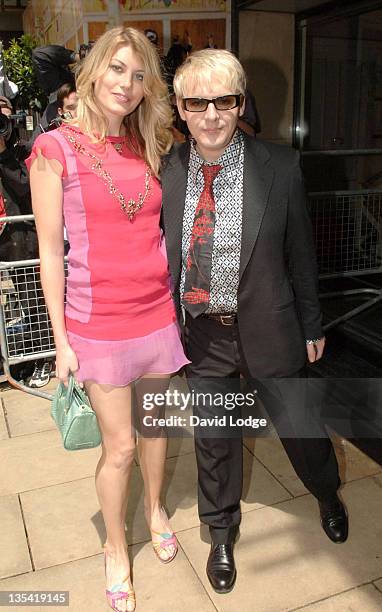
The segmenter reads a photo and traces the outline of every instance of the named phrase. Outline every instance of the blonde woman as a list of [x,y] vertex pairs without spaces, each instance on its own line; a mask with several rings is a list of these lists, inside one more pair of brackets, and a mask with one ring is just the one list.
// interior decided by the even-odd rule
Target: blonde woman
[[[171,130],[172,116],[155,49],[143,34],[134,29],[119,27],[106,32],[97,42],[82,64],[77,79],[78,107],[76,120],[37,138],[29,161],[32,196],[40,247],[42,284],[52,323],[57,351],[57,377],[65,382],[72,371],[84,384],[98,419],[103,438],[102,455],[96,470],[96,488],[106,528],[105,558],[107,599],[114,610],[131,612],[135,607],[125,533],[128,482],[134,457],[135,441],[131,410],[132,384],[135,380],[138,400],[149,381],[166,388],[170,376],[188,362],[181,346],[173,303],[169,288],[168,266],[161,240],[160,226],[161,190],[158,180],[161,156],[169,151],[172,143]],[[156,437],[139,439],[140,464],[145,484],[145,512],[155,552],[161,561],[170,562],[176,554],[177,543],[160,500],[166,450],[166,438],[162,433]],[[64,310],[63,227],[65,223],[70,244],[66,304]]]

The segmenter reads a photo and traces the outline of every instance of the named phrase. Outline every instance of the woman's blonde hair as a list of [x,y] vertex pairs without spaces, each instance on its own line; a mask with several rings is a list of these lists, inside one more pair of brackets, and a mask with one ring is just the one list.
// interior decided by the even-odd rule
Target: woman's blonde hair
[[95,142],[105,142],[108,127],[107,120],[94,94],[94,82],[107,71],[111,60],[118,47],[129,46],[132,50],[142,61],[144,68],[143,90],[144,98],[135,110],[124,118],[123,122],[126,128],[126,133],[130,140],[130,145],[136,154],[145,160],[154,173],[158,176],[161,162],[161,156],[168,152],[171,147],[173,140],[171,129],[173,118],[166,85],[161,76],[159,57],[157,51],[144,34],[133,28],[116,27],[104,33],[97,41],[78,69],[76,80],[78,99],[77,115],[76,122],[84,133],[90,135]]
[[246,78],[244,70],[238,59],[230,52],[226,50],[214,49],[204,49],[190,54],[176,72],[173,85],[175,94],[178,99],[185,97],[189,91],[200,85],[204,85],[213,79],[223,82],[227,87],[227,93],[239,93],[245,96],[246,82]]

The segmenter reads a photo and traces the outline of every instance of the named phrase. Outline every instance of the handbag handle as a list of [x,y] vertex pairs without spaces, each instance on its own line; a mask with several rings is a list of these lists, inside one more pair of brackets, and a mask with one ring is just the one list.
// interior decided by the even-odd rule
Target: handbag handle
[[[69,377],[68,385],[65,392],[67,405],[70,406],[72,399],[73,394],[75,385],[75,380],[74,376],[70,372]],[[63,383],[61,383],[64,391],[65,387]]]
[[74,375],[70,372],[68,379],[68,386],[64,387],[62,382],[62,387],[65,391],[64,392],[66,405],[69,407],[72,402],[74,397],[76,396],[78,401],[82,403],[91,407],[89,399],[84,390],[78,385]]

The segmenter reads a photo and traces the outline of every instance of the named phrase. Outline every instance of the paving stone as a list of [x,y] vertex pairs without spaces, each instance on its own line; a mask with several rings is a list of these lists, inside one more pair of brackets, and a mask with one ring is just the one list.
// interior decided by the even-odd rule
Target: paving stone
[[16,390],[4,393],[3,399],[10,431],[12,437],[50,430],[56,429],[56,425],[50,415],[50,402],[43,398],[31,395],[19,390]]
[[379,612],[382,608],[382,593],[379,592],[370,584],[337,595],[316,603],[300,608],[300,612],[354,612],[358,611],[373,612]]
[[19,501],[17,495],[1,496],[0,499],[0,578],[14,575],[30,571],[32,568],[24,526]]
[[382,537],[382,476],[376,476],[348,483],[343,490],[343,496],[350,513],[350,534],[347,543],[336,545],[329,541],[319,524],[317,503],[311,495],[302,496],[279,504],[275,506],[244,513],[241,528],[241,535],[236,547],[236,559],[238,574],[236,587],[231,593],[221,597],[210,588],[205,572],[205,566],[209,550],[208,538],[200,538],[199,529],[184,531],[178,536],[185,552],[219,612],[230,612],[234,609],[246,612],[279,612],[297,608],[337,594],[378,578],[382,575],[382,556],[380,552],[380,544]]
[[[198,612],[217,612],[199,581],[182,550],[178,552],[176,559],[168,565],[160,564],[155,557],[150,545],[135,545],[130,548],[130,553],[133,560],[133,580],[137,601],[136,612],[168,612],[169,608],[176,612],[181,611],[198,610]],[[104,590],[104,578],[103,555],[98,555],[28,573],[21,576],[0,581],[0,590],[69,590],[70,602],[69,608],[56,607],[47,609],[66,610],[73,612],[83,612],[89,610],[93,612],[106,612],[111,609],[107,605]],[[32,608],[12,605],[12,610],[20,612],[30,609],[37,612],[45,612],[47,607],[37,606]]]
[[274,504],[291,498],[290,494],[248,450],[244,447],[243,452],[243,491],[241,507],[243,513],[258,508]]
[[1,400],[1,394],[0,397],[0,440],[5,440],[9,438],[9,436],[4,413],[3,404]]
[[0,441],[0,463],[2,470],[2,477],[0,481],[0,495],[16,493],[78,479],[94,475],[100,452],[100,447],[78,451],[66,451],[63,447],[61,439],[57,430],[31,434]]
[[[245,441],[246,446],[286,489],[291,492],[294,497],[309,493],[297,476],[281,443],[278,438],[264,438],[248,439],[248,437]],[[341,479],[343,483],[372,475],[377,474],[382,472],[382,467],[363,453],[349,442],[336,436],[332,436],[338,462]]]
[[[28,491],[20,496],[35,566],[39,569],[59,563],[63,563],[99,553],[105,540],[105,531],[94,484],[94,477],[91,477]],[[182,457],[167,459],[165,469],[165,484],[163,494],[163,499],[169,512],[172,527],[176,532],[200,525],[196,505],[196,472],[195,459],[192,454]],[[128,511],[126,520],[127,528],[127,539],[129,543],[145,542],[151,538],[146,524],[143,508],[143,482],[139,467],[134,467],[131,475]]]

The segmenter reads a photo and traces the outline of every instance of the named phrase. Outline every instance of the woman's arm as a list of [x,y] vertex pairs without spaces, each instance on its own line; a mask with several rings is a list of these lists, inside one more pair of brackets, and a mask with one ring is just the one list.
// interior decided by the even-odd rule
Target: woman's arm
[[63,170],[62,165],[56,160],[49,160],[44,157],[40,153],[33,162],[30,171],[30,182],[32,197],[32,205],[35,218],[39,244],[41,282],[52,325],[56,347],[56,374],[61,381],[66,382],[70,371],[74,372],[79,368],[76,356],[69,344],[66,331],[64,313],[64,301],[65,279],[64,270],[63,207],[63,191],[61,178]]

